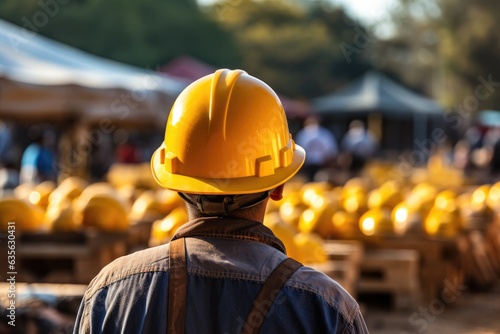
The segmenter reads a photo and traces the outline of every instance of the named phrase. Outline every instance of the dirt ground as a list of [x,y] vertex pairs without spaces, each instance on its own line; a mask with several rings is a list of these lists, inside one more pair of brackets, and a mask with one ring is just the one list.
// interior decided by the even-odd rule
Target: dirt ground
[[377,306],[373,299],[366,303],[360,301],[365,317],[366,322],[371,334],[495,334],[500,333],[500,283],[498,285],[486,292],[475,292],[465,289],[454,301],[447,303],[437,300],[432,301],[415,308],[415,309],[392,311],[385,307]]

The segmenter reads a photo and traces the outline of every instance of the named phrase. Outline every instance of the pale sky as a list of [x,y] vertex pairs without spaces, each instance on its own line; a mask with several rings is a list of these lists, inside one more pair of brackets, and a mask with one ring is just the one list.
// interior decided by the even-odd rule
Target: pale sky
[[392,36],[394,32],[394,27],[389,19],[399,10],[399,2],[396,0],[330,0],[332,3],[340,5],[345,8],[348,14],[355,19],[357,19],[362,23],[369,25],[373,25],[374,31],[377,36],[381,38],[387,38]]
[[[373,26],[375,34],[381,38],[386,38],[391,36],[394,32],[394,28],[388,19],[398,10],[399,0],[328,0],[335,4],[344,7],[345,9],[352,18],[357,20],[362,23]],[[218,0],[196,0],[201,4],[212,4]]]
[[347,12],[356,18],[367,23],[373,23],[384,18],[387,18],[391,16],[393,12],[397,10],[397,0],[330,0],[332,3],[341,5],[345,8]]
[[[369,23],[373,23],[384,18],[390,17],[391,13],[396,8],[397,0],[330,0],[333,4],[338,4],[344,7],[349,14],[363,22]],[[218,0],[198,0],[199,3],[204,4],[210,4]]]

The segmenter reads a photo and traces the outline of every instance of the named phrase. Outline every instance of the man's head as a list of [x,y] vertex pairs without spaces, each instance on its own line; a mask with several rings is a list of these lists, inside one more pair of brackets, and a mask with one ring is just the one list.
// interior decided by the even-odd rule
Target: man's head
[[319,116],[308,116],[304,122],[304,127],[316,127],[320,125],[320,120]]
[[164,142],[153,155],[151,164],[154,177],[161,186],[180,192],[186,201],[207,214],[225,214],[257,205],[267,200],[270,193],[289,179],[299,170],[304,161],[305,153],[301,147],[295,144],[291,137],[282,104],[275,93],[268,85],[240,70],[231,71],[223,69],[202,78],[189,85],[179,96],[172,107],[167,123]]

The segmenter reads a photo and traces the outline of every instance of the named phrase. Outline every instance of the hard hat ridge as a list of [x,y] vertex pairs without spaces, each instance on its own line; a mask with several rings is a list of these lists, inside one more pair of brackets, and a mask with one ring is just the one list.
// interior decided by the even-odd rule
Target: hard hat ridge
[[209,124],[210,126],[209,133],[219,135],[221,135],[224,140],[226,139],[226,129],[229,106],[233,89],[239,77],[245,72],[241,70],[230,71],[226,69],[220,69],[214,73],[211,85],[211,90],[209,108]]

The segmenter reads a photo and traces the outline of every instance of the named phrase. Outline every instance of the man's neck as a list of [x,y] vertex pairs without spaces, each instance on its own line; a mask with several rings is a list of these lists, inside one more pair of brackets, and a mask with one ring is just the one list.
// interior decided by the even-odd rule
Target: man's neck
[[[228,216],[235,218],[240,218],[260,222],[262,223],[264,219],[267,203],[267,199],[265,201],[256,205],[256,206],[249,209],[239,210],[231,212]],[[188,214],[190,221],[197,218],[208,217],[208,215],[203,215],[197,210],[189,204],[186,204],[188,209]]]

